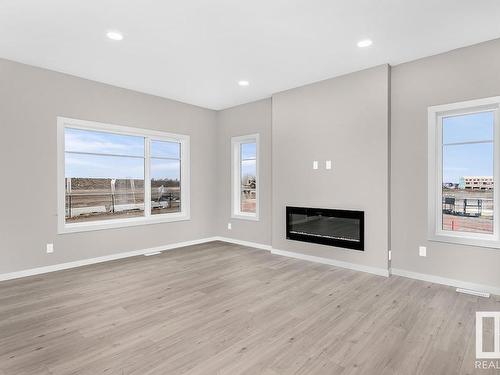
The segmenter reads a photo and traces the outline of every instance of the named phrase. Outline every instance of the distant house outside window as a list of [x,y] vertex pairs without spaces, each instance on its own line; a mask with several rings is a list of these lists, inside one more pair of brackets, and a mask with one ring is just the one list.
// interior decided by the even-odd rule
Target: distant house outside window
[[259,200],[259,177],[258,173],[259,157],[259,134],[237,137],[233,137],[231,142],[232,154],[232,217],[237,218],[254,220],[258,220]]
[[60,233],[84,231],[189,219],[189,136],[66,118],[58,118],[58,228]]
[[490,98],[430,107],[429,111],[428,146],[429,238],[433,240],[490,247],[499,247],[498,194],[499,163],[494,162],[498,159],[500,146],[498,116],[500,97]]

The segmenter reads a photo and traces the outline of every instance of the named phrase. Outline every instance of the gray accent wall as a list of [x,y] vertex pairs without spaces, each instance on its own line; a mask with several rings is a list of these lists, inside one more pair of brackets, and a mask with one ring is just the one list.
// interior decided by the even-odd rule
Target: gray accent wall
[[[333,259],[388,270],[388,183],[389,117],[388,113],[389,91],[389,66],[383,65],[377,67],[297,88],[273,95],[273,122],[272,126],[273,144],[273,180],[272,211],[273,224],[272,241],[273,248]],[[359,251],[301,242],[286,240],[285,209],[287,205],[313,207],[360,210],[365,211],[365,251]],[[332,170],[325,170],[325,160],[332,160]],[[319,170],[313,170],[313,160],[319,161]]]
[[[222,110],[217,113],[217,200],[218,204],[216,221],[217,225],[216,231],[218,235],[267,245],[271,245],[271,124],[272,103],[270,98]],[[231,218],[231,137],[253,134],[259,133],[259,205],[259,221]],[[230,221],[232,229],[228,230],[227,225]]]
[[[427,107],[431,106],[500,95],[500,39],[452,51],[442,54],[399,65],[392,68],[391,123],[392,130],[391,141],[392,162],[391,175],[392,267],[409,271],[493,286],[500,287],[500,249],[486,248],[428,241],[427,232]],[[418,252],[418,245],[427,246],[427,257],[419,257]]]
[[[50,71],[0,59],[0,171],[1,175],[0,186],[1,207],[0,220],[0,274],[38,267],[113,254],[213,236],[215,228],[214,218],[216,206],[216,180],[214,171],[216,163],[216,112],[170,100],[143,94]],[[147,225],[80,233],[57,235],[56,144],[56,116],[67,117],[186,134],[191,136],[191,221]],[[45,243],[54,243],[55,250],[54,254],[46,254]]]

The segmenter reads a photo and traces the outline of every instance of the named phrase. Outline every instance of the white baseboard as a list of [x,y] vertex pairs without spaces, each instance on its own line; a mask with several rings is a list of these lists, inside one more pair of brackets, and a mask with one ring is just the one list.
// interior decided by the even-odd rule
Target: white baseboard
[[220,241],[246,246],[269,251],[273,254],[283,256],[304,260],[319,263],[326,264],[349,269],[365,272],[387,277],[389,276],[389,271],[385,269],[367,266],[326,258],[288,251],[276,249],[269,245],[247,241],[240,240],[232,238],[224,237],[216,237],[214,238]]
[[460,288],[456,288],[456,292],[459,293],[467,294],[481,297],[486,298],[490,298],[490,293],[467,289]]
[[450,286],[458,288],[467,289],[485,293],[488,293],[496,295],[500,295],[500,288],[486,285],[473,283],[452,279],[442,277],[433,275],[427,274],[418,273],[401,269],[393,268],[391,270],[391,274],[405,277],[429,282],[439,284]]
[[218,236],[213,238],[216,240],[236,244],[244,246],[251,247],[263,250],[271,251],[273,246],[254,242],[240,240],[226,237],[225,237]]
[[273,254],[290,257],[303,260],[319,263],[326,264],[348,269],[365,272],[382,276],[388,277],[390,272],[386,269],[368,266],[341,261],[333,259],[309,255],[289,251],[274,249],[274,247],[271,251],[272,255]]
[[[365,272],[387,277],[390,273],[386,269],[356,264],[333,259],[315,256],[294,252],[276,249],[269,245],[219,236],[176,243],[155,247],[120,253],[99,257],[35,268],[9,273],[0,274],[0,281],[15,279],[30,276],[89,265],[104,262],[136,256],[152,253],[165,251],[214,241],[221,241],[264,250],[269,251],[273,254],[319,263]],[[486,285],[467,282],[433,275],[425,274],[394,268],[392,268],[391,274],[443,285],[489,293],[495,295],[500,295],[500,288]]]
[[175,243],[162,246],[114,254],[93,258],[86,259],[70,262],[35,268],[9,273],[0,274],[0,281],[15,279],[30,276],[68,269],[104,262],[152,253],[160,252],[188,246],[200,244],[217,240],[217,237],[210,237],[201,239]]
[[321,257],[294,252],[276,249],[269,245],[246,241],[225,237],[218,236],[213,238],[215,240],[256,248],[269,251],[273,254],[283,256],[340,267],[387,277],[391,274],[402,276],[410,278],[460,288],[473,290],[496,295],[500,295],[500,288],[486,285],[478,284],[431,275],[418,273],[394,268],[390,271],[386,269],[382,268],[368,266]]
[[319,263],[326,264],[349,269],[365,272],[387,277],[389,276],[389,271],[385,269],[367,266],[326,258],[288,251],[276,249],[269,245],[225,237],[214,237],[218,240],[221,241],[255,248],[269,251],[273,254],[283,256],[299,259]]

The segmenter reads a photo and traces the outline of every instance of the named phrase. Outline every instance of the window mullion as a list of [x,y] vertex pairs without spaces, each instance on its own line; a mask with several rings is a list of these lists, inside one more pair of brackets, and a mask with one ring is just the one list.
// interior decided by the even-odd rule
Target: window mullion
[[145,217],[151,217],[151,180],[150,176],[151,160],[150,150],[151,150],[151,137],[145,137],[145,141],[144,172],[144,195],[145,213]]

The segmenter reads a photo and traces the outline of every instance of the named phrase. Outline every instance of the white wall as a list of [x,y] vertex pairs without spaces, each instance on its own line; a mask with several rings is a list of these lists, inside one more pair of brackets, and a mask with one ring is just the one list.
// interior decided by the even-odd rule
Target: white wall
[[[267,245],[271,245],[271,120],[272,104],[270,98],[220,111],[217,114],[217,182],[218,187],[217,204],[216,231],[218,235]],[[236,219],[231,219],[231,137],[252,134],[260,134],[259,145],[259,221]],[[228,231],[227,226],[230,221],[232,229]]]
[[[177,102],[118,88],[54,72],[0,59],[0,122],[1,126],[0,147],[0,194],[2,205],[0,215],[0,274],[78,260],[213,236],[215,228],[213,217],[216,207],[215,151],[216,123],[216,112]],[[57,235],[56,152],[56,116],[61,116],[191,135],[191,221],[167,223],[71,234]],[[47,256],[45,246],[49,242],[55,244],[55,252]]]
[[[500,95],[500,39],[393,67],[381,66],[276,94],[272,98],[216,112],[0,59],[0,158],[2,210],[0,214],[0,274],[20,270],[217,235],[266,244],[284,250],[386,269],[389,242],[393,252],[393,268],[500,288],[500,251],[496,249],[456,245],[428,241],[426,231],[427,211],[427,106]],[[56,235],[56,115],[187,134],[191,135],[192,221],[168,223],[102,231],[60,235]],[[301,205],[365,210],[366,216],[366,252],[285,240],[285,205]],[[230,219],[230,139],[233,135],[261,133],[261,219],[258,223]],[[312,160],[328,160],[333,160],[333,171],[311,169]],[[45,255],[46,242],[55,242],[55,254]],[[428,246],[428,256],[424,258],[418,256],[418,245]],[[233,231],[227,231],[227,221],[232,221]],[[389,228],[389,202],[391,224]]]
[[[436,105],[500,95],[500,39],[392,67],[391,122],[392,133],[391,138],[392,157],[391,186],[392,226],[391,231],[393,256],[392,267],[409,271],[493,286],[500,288],[500,249],[486,248],[436,242],[427,240],[427,106]],[[427,246],[427,257],[418,257],[418,245]]]

